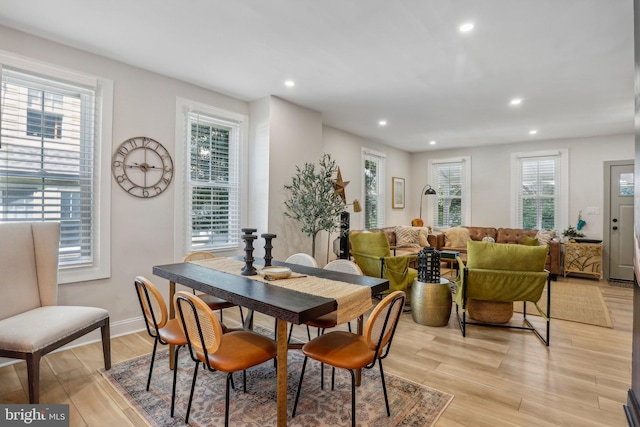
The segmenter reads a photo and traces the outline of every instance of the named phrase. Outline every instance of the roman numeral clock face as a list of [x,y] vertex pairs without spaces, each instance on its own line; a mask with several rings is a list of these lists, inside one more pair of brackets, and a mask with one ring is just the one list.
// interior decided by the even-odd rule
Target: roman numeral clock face
[[142,198],[149,198],[157,196],[167,189],[173,177],[173,162],[169,153],[162,144],[150,138],[144,137],[135,137],[124,141],[117,149],[113,156],[112,163],[112,172],[118,184],[131,195]]

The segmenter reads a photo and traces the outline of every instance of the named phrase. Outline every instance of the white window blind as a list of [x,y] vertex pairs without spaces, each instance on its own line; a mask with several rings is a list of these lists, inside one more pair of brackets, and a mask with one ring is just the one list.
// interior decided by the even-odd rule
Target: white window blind
[[240,218],[239,123],[220,119],[197,112],[189,112],[188,117],[187,194],[190,195],[189,226],[191,238],[187,245],[187,251],[225,249],[238,247],[240,243]]
[[521,155],[516,158],[517,180],[516,209],[517,227],[527,229],[542,229],[549,230],[554,229],[559,225],[560,205],[561,153],[530,157]]
[[469,193],[467,189],[468,161],[461,159],[456,159],[449,161],[435,161],[431,162],[432,177],[432,186],[436,191],[436,196],[431,198],[431,206],[432,224],[437,228],[448,228],[463,225],[468,215],[466,213],[468,202]]
[[60,267],[76,267],[92,265],[94,261],[95,214],[94,210],[95,134],[95,88],[73,84],[21,70],[3,67],[0,115],[0,222],[21,221],[59,221],[61,225]]
[[363,151],[363,192],[365,204],[364,211],[365,229],[379,228],[384,226],[385,197],[384,184],[384,173],[385,157],[381,154],[368,151]]

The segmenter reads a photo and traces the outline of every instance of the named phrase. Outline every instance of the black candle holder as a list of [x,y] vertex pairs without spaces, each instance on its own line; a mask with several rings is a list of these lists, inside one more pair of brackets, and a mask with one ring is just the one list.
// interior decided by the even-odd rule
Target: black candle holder
[[245,242],[245,266],[241,270],[241,275],[249,276],[258,274],[253,264],[254,259],[253,254],[253,241],[258,237],[252,234],[258,230],[254,228],[243,228],[240,230],[244,233],[241,237]]
[[271,253],[272,247],[273,249],[272,243],[272,239],[276,238],[278,236],[275,234],[269,233],[265,233],[260,236],[265,239],[265,243],[264,250],[265,248],[264,262],[264,266],[266,267],[271,266],[272,255]]

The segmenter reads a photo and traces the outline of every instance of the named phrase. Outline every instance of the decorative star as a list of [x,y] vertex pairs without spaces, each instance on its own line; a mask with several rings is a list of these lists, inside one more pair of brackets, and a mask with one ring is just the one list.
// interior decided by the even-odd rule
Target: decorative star
[[345,188],[349,183],[349,181],[343,181],[340,169],[338,167],[337,178],[334,182],[334,192],[339,195],[346,205],[346,201]]

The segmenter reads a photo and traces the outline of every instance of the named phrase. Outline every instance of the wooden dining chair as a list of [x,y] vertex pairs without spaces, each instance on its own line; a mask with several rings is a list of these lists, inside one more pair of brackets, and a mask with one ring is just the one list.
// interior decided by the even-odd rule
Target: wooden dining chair
[[154,339],[154,344],[150,364],[146,390],[149,391],[155,356],[158,344],[175,346],[175,361],[173,377],[171,408],[170,413],[173,418],[174,412],[175,392],[178,368],[178,357],[179,349],[187,344],[186,337],[177,319],[169,319],[166,304],[161,294],[154,284],[144,277],[138,276],[134,281],[136,291],[143,315],[148,334]]
[[[212,295],[202,293],[198,295],[209,307],[213,311],[220,311],[220,321],[223,322],[223,309],[229,308],[237,306],[236,304],[230,302]],[[195,260],[212,259],[216,256],[207,251],[196,251],[188,254],[183,258],[183,262],[187,262]],[[244,324],[244,314],[241,306],[238,307],[240,311],[241,323]],[[196,294],[195,288],[192,293]]]
[[[345,331],[332,331],[313,339],[302,347],[302,351],[305,356],[293,409],[292,417],[295,417],[307,362],[309,358],[331,366],[348,370],[351,376],[352,427],[356,426],[355,381],[355,371],[364,368],[371,369],[378,361],[387,414],[390,417],[390,412],[385,381],[382,360],[388,356],[393,338],[405,299],[405,293],[401,291],[394,291],[382,300],[373,310],[367,322],[363,336]],[[332,390],[334,380],[332,376]]]
[[186,336],[191,358],[195,363],[192,384],[184,423],[188,423],[191,406],[199,367],[201,362],[209,371],[217,371],[226,372],[225,411],[225,426],[229,425],[229,388],[232,383],[232,374],[239,371],[243,371],[243,385],[246,393],[246,369],[276,358],[277,348],[276,342],[264,336],[248,330],[236,330],[224,334],[221,324],[205,302],[197,296],[183,291],[175,293],[174,300],[175,308]]

